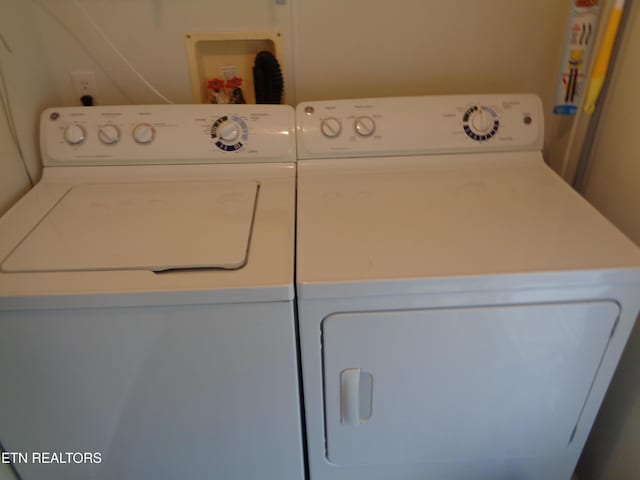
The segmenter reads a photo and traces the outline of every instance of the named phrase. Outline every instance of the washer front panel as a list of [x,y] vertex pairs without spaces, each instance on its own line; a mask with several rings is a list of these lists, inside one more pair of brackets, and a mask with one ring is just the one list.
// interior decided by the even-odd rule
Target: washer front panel
[[232,303],[227,292],[227,304],[124,308],[75,308],[43,310],[5,311],[0,304],[0,363],[11,366],[5,373],[6,387],[0,388],[2,443],[13,452],[33,452],[100,452],[101,463],[35,462],[15,464],[23,478],[32,480],[197,479],[255,479],[304,480],[301,422],[293,302]]

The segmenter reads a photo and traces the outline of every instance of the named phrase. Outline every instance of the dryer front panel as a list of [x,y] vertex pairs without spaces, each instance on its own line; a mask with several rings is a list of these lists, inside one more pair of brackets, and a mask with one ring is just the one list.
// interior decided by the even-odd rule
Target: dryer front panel
[[620,312],[617,302],[595,302],[569,303],[333,314],[322,323],[326,451],[327,461],[337,465],[384,465],[551,456],[568,447]]

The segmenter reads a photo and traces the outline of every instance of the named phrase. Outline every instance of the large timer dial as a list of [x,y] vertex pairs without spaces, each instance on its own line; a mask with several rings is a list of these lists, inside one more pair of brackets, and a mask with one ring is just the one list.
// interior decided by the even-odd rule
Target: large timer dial
[[498,131],[500,124],[497,114],[490,107],[479,105],[473,105],[466,110],[463,116],[463,128],[468,137],[476,141],[486,141],[493,137]]
[[211,131],[211,138],[213,139],[215,146],[224,151],[234,151],[239,150],[244,147],[248,137],[248,129],[246,123],[240,117],[234,116],[225,116],[219,118],[212,124]]

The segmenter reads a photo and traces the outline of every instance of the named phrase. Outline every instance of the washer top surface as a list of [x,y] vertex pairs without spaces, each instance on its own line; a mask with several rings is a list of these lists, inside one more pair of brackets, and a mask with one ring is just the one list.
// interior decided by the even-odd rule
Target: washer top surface
[[45,308],[68,305],[72,296],[74,306],[152,305],[291,300],[293,296],[295,217],[295,164],[170,165],[49,168],[40,183],[0,219],[0,308]]
[[475,276],[517,273],[640,267],[640,250],[546,166],[539,152],[520,152],[407,157],[361,158],[299,162],[297,281],[303,288],[314,284],[366,282],[390,280]]

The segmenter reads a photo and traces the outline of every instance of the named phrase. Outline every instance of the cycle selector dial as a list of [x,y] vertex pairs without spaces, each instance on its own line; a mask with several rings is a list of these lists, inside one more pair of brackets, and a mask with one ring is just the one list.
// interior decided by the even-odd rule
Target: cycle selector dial
[[119,128],[114,125],[108,124],[101,127],[98,133],[98,137],[101,142],[106,145],[112,145],[118,142],[121,137]]
[[482,133],[486,133],[490,131],[493,127],[494,122],[493,118],[489,113],[482,109],[480,109],[472,115],[470,121],[471,125],[476,132]]
[[339,119],[333,117],[329,117],[322,120],[320,126],[321,133],[328,138],[335,138],[339,136],[342,130],[342,125]]
[[354,129],[357,134],[362,137],[367,137],[371,136],[375,132],[376,128],[375,122],[373,118],[368,116],[360,116],[355,119],[354,124]]
[[211,127],[210,134],[215,146],[222,151],[234,151],[239,150],[244,147],[248,137],[248,128],[246,123],[240,116],[229,116],[225,115],[215,120]]
[[236,122],[232,120],[228,120],[220,124],[217,130],[220,139],[226,142],[234,142],[239,138],[241,130],[240,126]]
[[500,122],[497,113],[489,107],[480,105],[473,105],[464,112],[463,119],[463,128],[468,137],[476,141],[485,141],[490,139],[497,133],[500,126]]
[[154,140],[155,136],[155,131],[154,127],[150,124],[146,123],[142,123],[135,126],[133,130],[133,137],[136,143],[141,144],[149,144]]
[[65,129],[64,136],[65,141],[70,145],[79,145],[83,143],[86,139],[86,132],[84,128],[80,125],[76,124],[71,124]]

